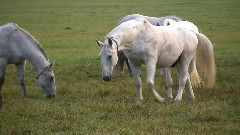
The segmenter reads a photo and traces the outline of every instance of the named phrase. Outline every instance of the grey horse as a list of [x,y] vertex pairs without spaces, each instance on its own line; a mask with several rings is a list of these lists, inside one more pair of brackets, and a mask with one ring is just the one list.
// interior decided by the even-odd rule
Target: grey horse
[[9,23],[2,26],[0,26],[0,108],[2,105],[2,97],[1,93],[3,82],[4,84],[4,79],[6,67],[9,64],[15,64],[17,69],[20,84],[23,97],[27,97],[26,92],[24,81],[24,73],[26,61],[27,60],[34,66],[37,71],[38,75],[36,77],[37,84],[41,86],[46,98],[50,98],[55,97],[56,92],[55,79],[54,74],[52,69],[53,65],[53,62],[50,62],[48,58],[37,40],[26,31],[18,26],[18,25],[13,23]]

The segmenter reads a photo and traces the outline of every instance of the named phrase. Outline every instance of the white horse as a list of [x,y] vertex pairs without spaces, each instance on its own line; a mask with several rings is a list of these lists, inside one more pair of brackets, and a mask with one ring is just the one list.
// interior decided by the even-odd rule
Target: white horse
[[113,68],[115,66],[117,59],[117,51],[123,50],[125,54],[129,60],[130,65],[133,71],[137,88],[137,100],[143,100],[142,92],[141,79],[141,65],[144,64],[146,65],[147,77],[147,84],[148,88],[152,91],[155,98],[158,102],[162,102],[165,100],[156,92],[154,85],[154,80],[156,68],[163,68],[171,66],[175,66],[177,69],[179,77],[179,87],[177,95],[174,101],[180,101],[182,97],[183,90],[186,83],[186,88],[187,94],[191,99],[195,99],[195,97],[192,89],[190,75],[195,65],[195,57],[199,57],[197,59],[199,63],[200,67],[205,75],[204,79],[209,87],[213,85],[215,81],[215,65],[212,47],[210,42],[207,37],[200,33],[195,33],[183,27],[169,26],[154,26],[145,19],[141,18],[142,19],[131,20],[121,24],[112,30],[111,32],[107,34],[106,39],[104,43],[97,41],[97,44],[101,47],[100,56],[102,64],[102,76],[104,80],[109,81],[111,77]]
[[[144,18],[148,21],[153,25],[158,26],[163,26],[165,22],[166,18],[167,19],[173,20],[177,22],[178,21],[186,21],[186,20],[180,17],[174,15],[166,16],[158,18],[159,17],[154,17],[146,16],[138,14],[132,14],[124,17],[119,20],[118,25],[119,25],[124,22],[131,20],[137,19],[140,18]],[[128,62],[128,60],[122,51],[121,50],[118,54],[118,62],[114,68],[113,71],[115,73],[119,72],[121,75],[123,72],[124,62],[125,60],[128,68],[129,75],[132,76],[132,72]],[[169,71],[171,70],[165,69],[166,73],[165,71],[166,78],[167,84],[167,89],[171,89],[172,83],[171,77],[171,73],[166,72]]]
[[[192,30],[192,31],[201,33],[199,29],[192,23],[180,17],[172,15],[170,16],[166,16],[158,18],[159,17],[151,17],[138,14],[133,14],[125,16],[121,19],[120,20],[118,24],[119,25],[124,22],[140,18],[144,18],[148,21],[153,25],[158,26],[166,26],[174,23],[175,22],[182,22],[177,24],[180,25],[187,28],[187,29]],[[173,98],[172,94],[172,90],[173,80],[171,76],[171,67],[167,67],[161,70],[161,74],[164,74],[166,79],[166,83],[167,93],[168,97]],[[132,72],[131,69],[129,66],[128,61],[126,57],[122,51],[118,51],[121,53],[118,53],[118,61],[116,65],[113,70],[113,73],[119,72],[122,73],[123,71],[124,61],[126,61],[128,67],[128,71],[131,76]],[[194,67],[192,74],[191,75],[190,74],[193,87],[198,87],[202,86],[202,81],[200,77],[196,68]]]
[[24,81],[24,73],[26,61],[27,60],[34,66],[37,71],[38,75],[36,76],[37,82],[42,88],[44,93],[47,99],[48,98],[55,97],[56,91],[54,74],[52,68],[54,63],[50,63],[45,53],[41,47],[38,41],[28,33],[28,32],[21,28],[17,25],[13,23],[9,23],[0,27],[0,82],[0,107],[2,104],[2,98],[1,91],[4,80],[6,66],[9,64],[15,64],[17,70],[22,93],[23,97],[27,97],[26,92]]

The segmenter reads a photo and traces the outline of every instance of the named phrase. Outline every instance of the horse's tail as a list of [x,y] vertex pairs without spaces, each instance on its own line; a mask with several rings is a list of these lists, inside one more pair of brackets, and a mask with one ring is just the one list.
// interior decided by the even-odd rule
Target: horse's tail
[[198,73],[197,68],[196,70],[196,66],[195,64],[193,70],[191,74],[191,78],[192,86],[196,88],[201,87],[203,81],[202,80]]
[[196,52],[196,62],[198,70],[203,79],[203,81],[206,87],[210,87],[209,88],[213,86],[215,82],[216,71],[215,64],[213,49],[213,46],[210,40],[204,35],[200,33],[195,33],[198,39],[198,44]]

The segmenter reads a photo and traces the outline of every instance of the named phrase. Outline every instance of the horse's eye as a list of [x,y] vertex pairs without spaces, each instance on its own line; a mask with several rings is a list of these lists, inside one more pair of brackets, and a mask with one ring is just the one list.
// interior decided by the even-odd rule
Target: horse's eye
[[113,56],[108,56],[108,59],[111,59],[112,57]]

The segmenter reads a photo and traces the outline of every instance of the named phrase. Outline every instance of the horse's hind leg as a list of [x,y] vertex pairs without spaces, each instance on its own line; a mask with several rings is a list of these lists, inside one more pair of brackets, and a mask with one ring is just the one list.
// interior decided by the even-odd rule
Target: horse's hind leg
[[159,95],[155,89],[154,83],[154,79],[156,70],[156,62],[152,61],[148,61],[146,64],[147,76],[147,85],[148,87],[152,92],[155,98],[158,102],[164,102],[164,98],[163,98]]
[[171,69],[168,67],[163,69],[165,74],[166,80],[167,86],[166,84],[167,90],[167,95],[169,98],[173,98],[172,93],[172,87],[173,81],[171,75]]
[[178,71],[179,77],[179,87],[177,95],[175,99],[175,101],[180,101],[182,98],[183,90],[185,86],[187,79],[190,77],[188,73],[188,65],[186,64],[182,64],[185,62],[181,61],[180,63],[176,65]]
[[16,64],[16,67],[18,74],[20,86],[21,88],[22,96],[25,97],[27,96],[26,93],[25,85],[24,80],[24,73],[26,61],[24,59],[24,61],[18,64]]
[[[195,99],[195,98],[192,87],[191,82],[190,76],[188,76],[186,84],[186,90],[187,94],[190,99]],[[188,74],[191,75],[193,71],[195,64],[195,59],[192,59],[192,60],[189,66],[188,70]]]
[[0,109],[2,106],[2,96],[1,92],[4,81],[5,72],[7,64],[8,63],[4,60],[1,60],[0,58]]

